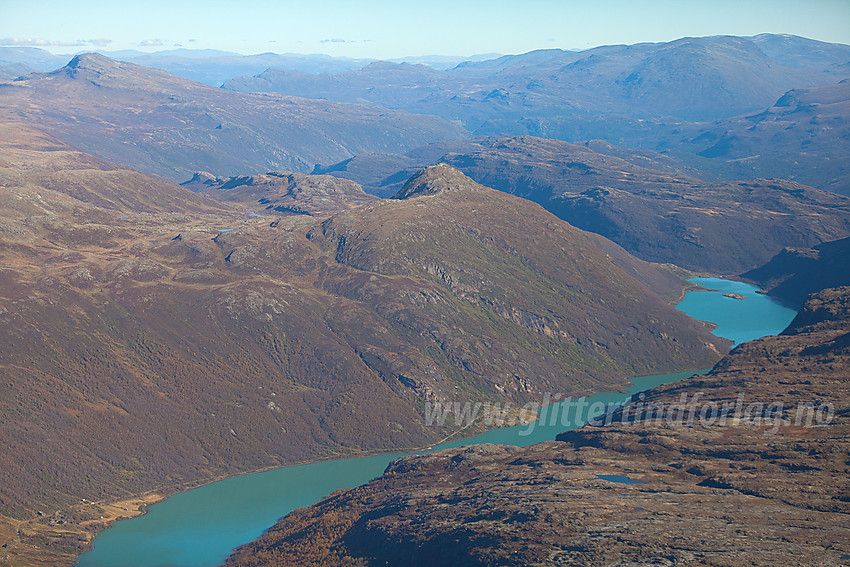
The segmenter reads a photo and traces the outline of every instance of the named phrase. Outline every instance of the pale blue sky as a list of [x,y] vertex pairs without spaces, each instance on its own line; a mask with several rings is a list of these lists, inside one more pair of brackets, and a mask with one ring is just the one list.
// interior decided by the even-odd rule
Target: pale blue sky
[[469,55],[481,53],[519,53],[540,48],[585,48],[606,44],[666,41],[685,36],[729,34],[787,33],[833,42],[850,43],[850,0],[584,0],[490,0],[486,1],[430,0],[421,2],[316,0],[312,2],[257,0],[228,1],[214,0],[142,0],[131,3],[108,0],[0,0],[0,44],[36,45],[57,53],[70,53],[98,48],[107,50],[134,49],[149,51],[179,47],[220,49],[247,54],[264,52],[325,53],[338,56],[388,58],[415,55]]

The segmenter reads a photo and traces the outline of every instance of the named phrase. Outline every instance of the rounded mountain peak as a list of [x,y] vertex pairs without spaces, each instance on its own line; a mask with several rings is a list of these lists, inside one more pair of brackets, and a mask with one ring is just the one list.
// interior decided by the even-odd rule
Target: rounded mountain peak
[[98,53],[89,52],[76,55],[66,66],[47,74],[51,76],[64,76],[74,80],[89,81],[97,86],[101,86],[154,89],[158,90],[183,84],[191,84],[192,82],[170,74],[164,71],[147,67],[124,61],[117,61]]
[[447,191],[465,190],[478,190],[481,186],[461,172],[448,164],[442,163],[427,167],[410,178],[398,193],[391,198],[400,200],[422,196],[431,195]]
[[102,54],[94,52],[88,52],[75,55],[66,66],[73,69],[112,67],[117,67],[118,63],[114,60]]
[[206,171],[199,171],[194,173],[192,178],[188,181],[181,184],[181,185],[200,184],[213,184],[219,181],[218,177]]

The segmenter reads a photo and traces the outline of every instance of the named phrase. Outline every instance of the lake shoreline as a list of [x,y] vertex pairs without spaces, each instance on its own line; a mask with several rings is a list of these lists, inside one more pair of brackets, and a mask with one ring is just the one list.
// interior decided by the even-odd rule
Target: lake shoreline
[[[451,434],[429,444],[405,448],[369,451],[363,451],[324,456],[281,465],[263,467],[234,474],[226,474],[201,481],[189,482],[177,485],[163,485],[139,494],[131,494],[118,499],[82,503],[74,506],[74,510],[92,506],[105,510],[110,509],[124,513],[105,517],[101,520],[91,520],[65,527],[82,528],[67,531],[83,535],[87,541],[85,548],[67,555],[67,562],[50,562],[51,565],[77,565],[80,557],[94,549],[93,543],[100,534],[114,527],[124,520],[138,519],[149,514],[152,507],[180,494],[220,482],[279,469],[321,464],[345,459],[360,460],[376,457],[396,455],[400,458],[407,455],[429,451],[443,443],[458,442],[511,427],[509,424],[475,430],[471,436],[458,438],[459,434],[470,430],[472,425],[479,424],[483,416],[479,416],[474,423],[458,429]],[[639,386],[632,381],[645,376],[630,376],[618,391],[592,392],[585,391],[577,392],[575,398],[587,397],[603,394],[613,394],[636,393],[649,388],[633,389]],[[48,526],[38,523],[42,516],[19,522],[22,528],[34,533],[42,532]],[[662,372],[656,375],[698,372],[706,369],[688,369],[669,372]],[[131,508],[133,503],[138,503],[136,509]],[[523,426],[518,424],[513,427]]]
[[[210,499],[212,494],[219,494],[216,498],[220,499],[232,493],[237,494],[244,489],[244,483],[221,485],[217,488],[209,486],[222,481],[234,480],[253,474],[270,473],[275,470],[280,470],[283,476],[274,475],[266,478],[271,480],[262,480],[258,477],[256,481],[251,481],[247,484],[256,484],[273,481],[273,490],[279,490],[281,483],[285,485],[286,489],[295,492],[291,494],[287,491],[286,501],[281,503],[275,502],[275,511],[283,515],[294,509],[307,505],[297,498],[308,497],[305,491],[298,493],[298,488],[289,488],[290,481],[282,479],[305,474],[326,474],[330,470],[335,477],[332,484],[322,484],[314,479],[310,480],[308,493],[314,490],[326,490],[325,496],[319,496],[319,499],[340,489],[349,488],[360,485],[364,479],[374,478],[374,474],[384,470],[389,462],[406,455],[432,450],[437,446],[437,450],[451,447],[460,442],[464,446],[473,443],[506,443],[500,440],[493,441],[492,439],[502,439],[506,437],[498,435],[501,430],[510,429],[502,427],[488,429],[471,437],[465,437],[457,441],[450,441],[474,427],[476,420],[472,421],[441,440],[423,446],[403,449],[363,451],[323,456],[318,458],[308,459],[295,463],[262,468],[231,475],[224,475],[207,481],[181,485],[180,489],[170,492],[169,497],[186,494],[197,488],[206,487],[203,495],[197,495],[182,497],[178,503],[173,503],[167,512],[160,511],[155,522],[158,526],[163,520],[162,515],[170,521],[175,521],[169,515],[173,515],[175,510],[185,508],[187,504],[199,500]],[[698,281],[689,281],[689,285],[683,287],[683,296],[700,298],[698,303],[708,301],[721,296],[725,289],[719,289],[713,293],[704,295],[702,294],[688,295],[686,291],[711,291],[715,286],[724,288],[730,286],[744,286],[755,287],[745,283],[714,278],[710,280],[706,279],[692,278]],[[659,384],[638,385],[635,380],[642,377],[657,378],[674,374],[682,375],[672,380],[678,382],[708,369],[691,370],[641,376],[631,376],[618,388],[619,392],[607,391],[596,395],[605,396],[622,396],[626,393],[635,394],[655,387]],[[538,431],[528,437],[524,437],[507,441],[507,444],[524,445],[536,443],[542,440],[548,439],[547,435],[555,430],[563,430],[568,427],[581,426],[577,423],[568,425],[562,420],[550,419],[548,432],[546,425],[541,423]],[[169,558],[165,563],[158,559],[151,560],[147,563],[138,563],[142,565],[178,564],[183,565],[211,565],[215,562],[209,558],[194,560],[181,560],[179,554]],[[120,530],[121,536],[113,533],[105,549],[114,549],[117,541],[120,546],[129,544],[132,540],[126,539],[139,528],[128,528]],[[78,565],[120,565],[120,561],[111,564],[109,558],[109,551],[101,550],[107,559],[104,563],[102,557],[92,563],[82,562]],[[210,526],[214,525],[219,527],[200,528],[196,526],[195,531],[199,529],[204,533],[215,533],[222,528],[217,517]],[[297,467],[308,465],[323,465],[329,465],[314,470],[323,472],[313,473],[313,467],[308,471],[299,471]],[[180,528],[175,527],[177,533],[168,532],[170,537],[175,537],[183,543],[180,534]],[[684,309],[679,309],[697,320],[703,320],[710,317],[700,317]],[[371,467],[375,472],[364,473],[361,469]],[[782,331],[771,327],[766,334]],[[374,458],[384,457],[378,461],[368,462],[369,457]],[[762,301],[770,300],[771,304],[775,304],[772,298],[761,297]],[[345,472],[341,472],[351,470],[356,477],[352,478]],[[266,500],[273,500],[273,493],[268,493]],[[448,441],[449,447],[439,447],[440,444]],[[749,302],[731,302],[731,304],[743,305]],[[271,524],[263,523],[263,530],[267,529]],[[717,329],[717,324],[705,323]],[[227,512],[222,512],[218,515],[230,516]],[[148,515],[149,511],[146,509],[143,515]],[[753,290],[747,289],[747,293],[753,293]],[[519,429],[511,434],[516,436]],[[123,524],[117,521],[112,525]],[[360,478],[355,475],[367,475]],[[297,504],[290,503],[297,499]],[[238,514],[247,513],[240,510]],[[478,441],[470,441],[478,437]],[[155,543],[147,542],[155,547]],[[147,524],[155,521],[150,519]],[[258,536],[250,535],[251,539]],[[710,285],[700,285],[704,282]],[[520,436],[527,434],[519,432]],[[764,336],[761,332],[757,336]],[[724,299],[725,304],[729,299]],[[353,472],[360,469],[359,473]],[[167,529],[163,525],[162,530]],[[194,545],[187,542],[186,545]],[[234,510],[233,515],[237,514]]]
[[[221,475],[211,479],[168,487],[162,487],[114,501],[102,501],[90,503],[102,507],[114,507],[126,502],[147,499],[145,503],[132,515],[106,519],[97,525],[84,531],[90,535],[88,547],[73,557],[75,562],[68,565],[78,565],[77,559],[94,548],[91,544],[99,534],[113,527],[122,520],[137,519],[149,514],[151,507],[177,495],[220,482],[271,471],[345,460],[362,460],[376,457],[397,455],[391,461],[411,455],[436,450],[436,451],[450,449],[434,449],[440,445],[449,442],[462,443],[484,434],[514,427],[521,427],[539,420],[541,412],[545,415],[543,407],[534,418],[524,423],[508,424],[476,430],[470,437],[456,437],[480,422],[483,416],[478,416],[475,421],[430,444],[393,450],[363,451],[313,458],[282,465],[263,467],[235,474]],[[676,370],[649,375],[634,375],[627,378],[620,391],[610,390],[599,392],[583,390],[575,394],[571,399],[579,399],[608,394],[615,395],[629,394],[633,395],[656,386],[642,387],[634,381],[642,378],[680,374],[689,374],[677,381],[687,380],[691,376],[707,372],[711,368],[696,368],[698,369]],[[355,486],[337,488],[341,491]],[[157,499],[150,499],[150,495],[158,495]]]
[[[408,455],[430,450],[434,447],[453,440],[461,433],[468,430],[485,417],[480,415],[475,421],[430,444],[391,450],[360,451],[307,459],[285,464],[262,467],[233,474],[226,474],[203,480],[155,488],[140,494],[135,494],[116,500],[93,501],[87,504],[102,507],[119,507],[126,502],[145,501],[136,514],[104,519],[103,526],[95,530],[87,529],[86,531],[92,534],[92,539],[99,533],[114,526],[118,521],[139,517],[148,513],[148,508],[178,494],[222,481],[278,469],[323,463],[345,459],[358,459],[397,454]],[[585,390],[576,393],[573,398],[587,398],[601,394],[639,393],[645,389],[640,389],[630,392],[628,386],[640,387],[631,380],[645,377],[645,375],[627,377],[624,387],[619,390],[609,390],[597,392]],[[459,441],[472,438],[483,433],[496,431],[503,428],[526,425],[539,419],[539,411],[537,417],[526,422],[511,425],[507,423],[479,430],[471,437],[461,437]],[[699,373],[709,370],[704,368],[666,371],[651,376],[681,373]],[[25,524],[38,518],[21,522]],[[155,495],[159,498],[151,499]]]

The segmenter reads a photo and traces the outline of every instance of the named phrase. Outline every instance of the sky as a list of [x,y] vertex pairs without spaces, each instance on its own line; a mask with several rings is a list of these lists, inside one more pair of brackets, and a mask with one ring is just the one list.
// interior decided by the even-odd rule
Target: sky
[[391,58],[422,55],[468,56],[486,53],[513,54],[544,48],[584,49],[601,45],[668,41],[686,36],[727,35],[755,35],[761,33],[787,33],[830,42],[850,43],[850,0],[508,0],[430,0],[417,2],[377,0],[314,0],[310,2],[283,0],[130,0],[0,0],[0,45],[29,45],[64,54],[85,51],[134,49],[146,52],[175,48],[216,49],[246,54],[261,53],[319,53],[357,58]]

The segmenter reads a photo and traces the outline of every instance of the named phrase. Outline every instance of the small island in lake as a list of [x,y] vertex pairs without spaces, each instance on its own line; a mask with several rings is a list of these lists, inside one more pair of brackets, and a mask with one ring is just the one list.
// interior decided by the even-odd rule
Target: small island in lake
[[742,300],[746,298],[744,295],[732,292],[727,292],[722,295],[725,297]]

